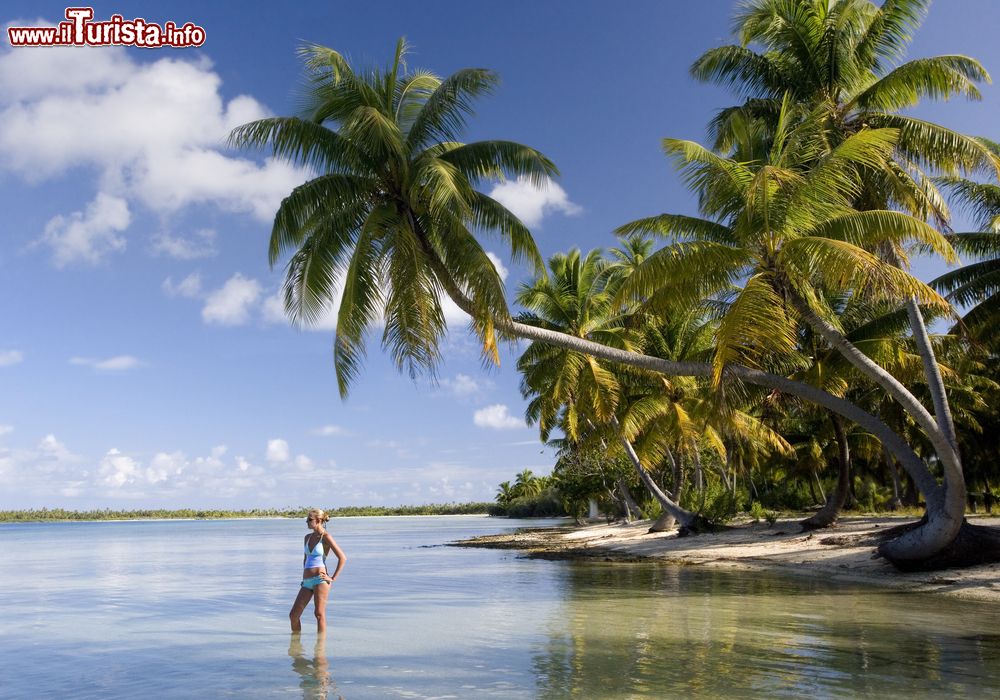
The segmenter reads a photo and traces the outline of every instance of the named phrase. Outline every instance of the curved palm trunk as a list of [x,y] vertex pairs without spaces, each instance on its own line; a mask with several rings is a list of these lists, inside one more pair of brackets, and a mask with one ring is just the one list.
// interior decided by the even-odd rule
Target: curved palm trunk
[[[958,453],[958,446],[954,424],[946,391],[933,348],[926,327],[922,313],[915,297],[911,297],[907,300],[906,307],[913,337],[923,364],[925,376],[931,396],[937,424],[951,446]],[[904,265],[895,251],[890,248],[885,253],[889,262],[902,270]]]
[[892,480],[893,492],[893,499],[890,505],[891,510],[897,510],[902,508],[902,490],[898,471],[894,460],[891,454],[883,448],[883,459],[890,474]]
[[667,449],[666,454],[670,461],[671,465],[673,481],[673,497],[679,503],[681,500],[684,486],[683,479],[683,467],[681,459],[674,455],[673,451]]
[[628,486],[625,482],[623,478],[619,478],[616,483],[619,494],[624,504],[626,513],[626,521],[631,522],[637,517],[642,518],[642,511],[634,499]]
[[945,437],[957,453],[958,449],[954,424],[946,391],[933,347],[930,340],[922,314],[915,299],[911,298],[907,304],[907,309],[913,336],[923,363],[925,374],[932,399],[936,420]]
[[[763,387],[779,390],[819,405],[856,423],[876,436],[897,459],[923,494],[929,509],[936,517],[898,538],[880,547],[880,552],[896,565],[904,561],[925,559],[949,546],[955,538],[962,523],[951,516],[955,500],[960,502],[964,513],[964,481],[961,495],[953,493],[951,488],[947,495],[922,460],[905,441],[882,421],[854,404],[811,385],[746,367],[738,365],[727,367],[726,375]],[[677,362],[609,347],[592,341],[506,319],[494,319],[497,329],[510,336],[539,341],[598,358],[670,376],[712,376],[713,368],[709,363]],[[450,298],[471,317],[476,317],[474,306],[452,277],[425,237],[417,232],[424,254],[436,277]]]
[[817,487],[819,488],[820,498],[817,502],[823,503],[825,504],[827,499],[826,494],[821,481],[815,469],[812,470],[812,475]]
[[804,531],[825,528],[835,524],[847,500],[850,489],[851,467],[850,450],[842,418],[835,414],[831,414],[831,421],[833,425],[838,445],[838,480],[836,489],[822,509],[812,516],[800,523]]
[[640,479],[649,491],[660,504],[662,508],[681,524],[681,534],[697,531],[700,523],[697,514],[688,511],[675,502],[658,486],[649,473],[643,466],[631,443],[621,431],[620,424],[615,416],[610,421],[616,430],[625,452],[636,471]]
[[[671,450],[668,447],[665,452],[670,463],[673,479],[673,488],[671,493],[669,494],[675,502],[680,503],[682,490],[682,477],[681,466]],[[652,533],[672,530],[676,525],[676,519],[669,511],[664,510],[658,519],[653,523],[648,532]]]
[[[935,485],[936,498],[931,499],[918,481],[918,487],[925,496],[927,504],[927,520],[922,526],[881,546],[879,552],[898,566],[908,566],[907,561],[924,559],[944,549],[954,541],[964,521],[966,490],[959,455],[936,420],[918,400],[895,378],[857,348],[836,328],[813,312],[803,299],[792,293],[791,301],[804,320],[854,366],[893,396],[914,419],[928,436],[944,468],[944,487]],[[931,552],[926,548],[932,543]]]
[[703,472],[699,453],[696,444],[692,451],[692,459],[694,466],[694,484],[695,488],[702,497],[702,500],[704,500],[705,485]]

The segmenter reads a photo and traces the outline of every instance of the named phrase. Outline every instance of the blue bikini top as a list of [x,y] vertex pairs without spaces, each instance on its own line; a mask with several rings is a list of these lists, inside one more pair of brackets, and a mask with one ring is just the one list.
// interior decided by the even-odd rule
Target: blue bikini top
[[306,559],[304,563],[304,569],[310,568],[323,567],[325,562],[325,554],[322,537],[311,551],[306,543],[304,543],[304,551],[306,555]]

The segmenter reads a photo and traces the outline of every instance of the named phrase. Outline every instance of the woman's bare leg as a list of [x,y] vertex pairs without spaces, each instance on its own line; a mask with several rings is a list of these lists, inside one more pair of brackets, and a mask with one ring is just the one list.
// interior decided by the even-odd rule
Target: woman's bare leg
[[301,587],[291,609],[289,615],[292,633],[301,632],[301,623],[300,619],[302,613],[308,604],[313,595],[313,591],[303,587]]
[[326,605],[331,585],[318,584],[315,589],[314,610],[317,621],[317,631],[321,633],[325,632],[326,626]]

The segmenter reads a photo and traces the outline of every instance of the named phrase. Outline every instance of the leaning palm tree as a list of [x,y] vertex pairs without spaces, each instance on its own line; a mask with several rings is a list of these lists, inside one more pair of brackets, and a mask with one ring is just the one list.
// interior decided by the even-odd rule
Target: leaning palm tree
[[495,268],[473,232],[479,229],[500,235],[514,257],[541,267],[541,260],[527,228],[501,204],[476,189],[476,185],[491,178],[521,177],[540,187],[558,171],[550,161],[533,148],[507,141],[459,142],[459,136],[474,99],[494,90],[498,77],[487,69],[463,69],[443,80],[427,72],[406,70],[406,41],[399,40],[390,68],[357,73],[337,51],[310,44],[301,49],[308,75],[303,115],[296,117],[274,117],[245,124],[233,131],[230,140],[235,146],[270,146],[274,154],[310,168],[317,176],[297,188],[279,205],[269,245],[272,266],[291,250],[284,290],[286,310],[295,321],[312,321],[334,302],[337,279],[343,283],[343,294],[338,310],[334,357],[340,393],[345,396],[360,367],[366,334],[384,320],[382,343],[399,366],[413,373],[434,370],[445,325],[440,297],[442,281],[432,267],[438,264],[471,300],[473,326],[488,357],[496,358],[495,323],[510,320],[502,284]]
[[[309,82],[304,115],[256,121],[233,130],[232,144],[244,147],[269,147],[276,156],[311,167],[317,176],[295,190],[281,203],[272,229],[270,255],[272,266],[291,251],[285,283],[285,307],[292,318],[307,321],[327,308],[343,284],[334,354],[340,392],[345,396],[363,358],[365,333],[383,322],[382,340],[401,369],[433,371],[438,359],[438,343],[445,328],[438,294],[442,290],[470,317],[488,358],[497,360],[497,336],[541,341],[608,361],[670,376],[709,376],[716,370],[707,362],[666,360],[510,320],[498,274],[472,231],[494,232],[507,242],[514,257],[542,266],[528,230],[507,210],[477,190],[474,184],[505,175],[540,183],[558,171],[535,149],[498,140],[461,145],[458,138],[475,98],[492,90],[498,78],[482,68],[462,70],[445,79],[404,68],[405,44],[400,42],[390,68],[357,73],[339,53],[327,48],[307,45],[303,50]],[[929,493],[936,485],[932,479],[920,481],[924,463],[904,439],[880,419],[844,399],[782,375],[733,363],[726,368],[727,377],[788,393],[816,403],[866,426]],[[895,543],[898,552],[915,561],[949,547],[949,533],[923,527]]]
[[882,196],[894,197],[901,205],[921,201],[927,215],[947,214],[947,208],[923,169],[951,172],[981,168],[996,170],[996,161],[983,142],[937,124],[899,113],[925,99],[947,99],[957,96],[977,100],[982,97],[977,86],[991,79],[979,61],[963,55],[942,55],[903,62],[909,42],[926,15],[931,0],[886,0],[879,6],[868,0],[747,0],[736,13],[732,21],[739,43],[708,50],[690,67],[696,79],[729,87],[744,98],[743,104],[721,110],[710,126],[717,150],[728,150],[734,143],[745,119],[761,119],[774,125],[786,95],[807,111],[823,108],[834,145],[851,134],[870,128],[892,128],[900,132],[892,164],[868,182],[883,188]]
[[[945,484],[937,484],[924,464],[912,475],[920,484],[928,504],[929,530],[942,540],[954,540],[964,523],[965,487],[955,446],[921,402],[898,380],[850,342],[825,299],[841,294],[902,303],[911,298],[938,310],[949,310],[949,304],[928,286],[868,251],[878,247],[916,241],[953,260],[952,248],[940,233],[916,218],[894,211],[857,211],[851,206],[863,186],[863,173],[886,166],[899,133],[891,130],[862,130],[823,153],[825,127],[822,115],[793,122],[790,99],[785,97],[775,133],[746,132],[735,146],[734,158],[724,158],[695,143],[666,139],[663,146],[699,194],[703,218],[666,214],[637,221],[620,228],[619,233],[649,232],[669,236],[677,241],[653,254],[624,284],[623,293],[652,305],[680,299],[698,300],[737,289],[718,325],[713,377],[717,383],[729,363],[769,368],[795,366],[799,324],[803,321],[864,374],[897,400],[926,432],[945,468]],[[909,565],[890,542],[882,551],[903,566]]]
[[[869,128],[892,128],[898,133],[892,158],[879,167],[869,168],[852,203],[862,210],[900,209],[946,226],[951,214],[930,173],[954,176],[961,171],[1000,172],[1000,163],[986,142],[899,112],[917,104],[923,99],[982,98],[977,86],[991,79],[979,61],[962,55],[942,55],[903,62],[909,41],[925,17],[931,0],[885,0],[879,7],[867,0],[749,0],[738,9],[733,22],[740,43],[708,50],[692,65],[692,74],[701,80],[731,86],[746,99],[741,105],[721,110],[711,125],[717,149],[728,150],[739,140],[748,120],[768,124],[774,134],[783,101],[789,99],[802,113],[821,112],[825,120],[827,141],[834,147],[850,135]],[[941,374],[917,299],[905,299],[912,332],[923,362],[937,424],[952,447],[945,456],[955,477],[962,471],[954,425]],[[874,251],[897,265],[906,265],[905,250],[885,241]]]

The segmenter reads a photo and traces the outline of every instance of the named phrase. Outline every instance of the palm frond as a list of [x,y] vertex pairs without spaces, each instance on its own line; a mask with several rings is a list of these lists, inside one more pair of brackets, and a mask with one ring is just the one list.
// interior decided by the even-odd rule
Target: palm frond
[[864,116],[865,121],[873,128],[889,128],[899,130],[897,148],[906,158],[920,166],[938,170],[944,173],[953,175],[959,172],[1000,172],[1000,159],[981,141],[930,122],[898,114],[873,113]]
[[836,292],[851,288],[876,299],[887,299],[901,302],[911,297],[930,307],[946,311],[950,309],[950,305],[930,287],[903,270],[882,261],[875,255],[849,242],[815,236],[808,236],[786,242],[779,254],[780,264],[784,269],[798,270],[803,280],[813,279],[820,280],[827,289]]
[[750,277],[739,292],[720,322],[716,332],[716,350],[713,359],[713,382],[718,386],[726,365],[732,363],[755,367],[760,367],[762,356],[772,354],[780,356],[792,354],[797,340],[797,319],[774,289],[774,281],[769,273],[759,273]]
[[491,93],[499,82],[498,76],[491,71],[484,69],[464,69],[456,72],[444,80],[425,101],[421,109],[414,118],[410,129],[406,136],[406,143],[409,150],[413,152],[425,146],[432,141],[455,141],[465,126],[466,120],[473,112],[472,103],[477,98]]
[[440,156],[444,160],[452,164],[474,185],[485,179],[524,178],[535,187],[544,187],[550,178],[559,176],[558,169],[549,159],[535,149],[511,141],[481,141],[462,145]]
[[922,98],[941,99],[947,100],[955,96],[964,97],[971,100],[979,100],[983,97],[975,84],[981,82],[990,83],[990,76],[978,61],[962,55],[944,55],[912,60],[896,68],[860,93],[848,103],[848,109],[855,106],[863,110],[892,112],[917,105]]
[[899,212],[890,211],[869,210],[858,212],[854,212],[823,221],[810,230],[807,235],[844,241],[860,247],[872,249],[883,243],[903,244],[913,242],[921,243],[926,250],[936,253],[949,263],[957,262],[957,256],[948,238],[929,225],[909,215]]
[[[308,235],[324,224],[336,229],[340,236],[341,246],[346,245],[351,231],[361,224],[364,216],[364,204],[365,196],[374,183],[371,179],[353,175],[331,174],[318,177],[297,187],[281,202],[273,223],[269,247],[269,263],[273,266],[285,252],[300,245]],[[332,241],[338,240],[335,236]]]

